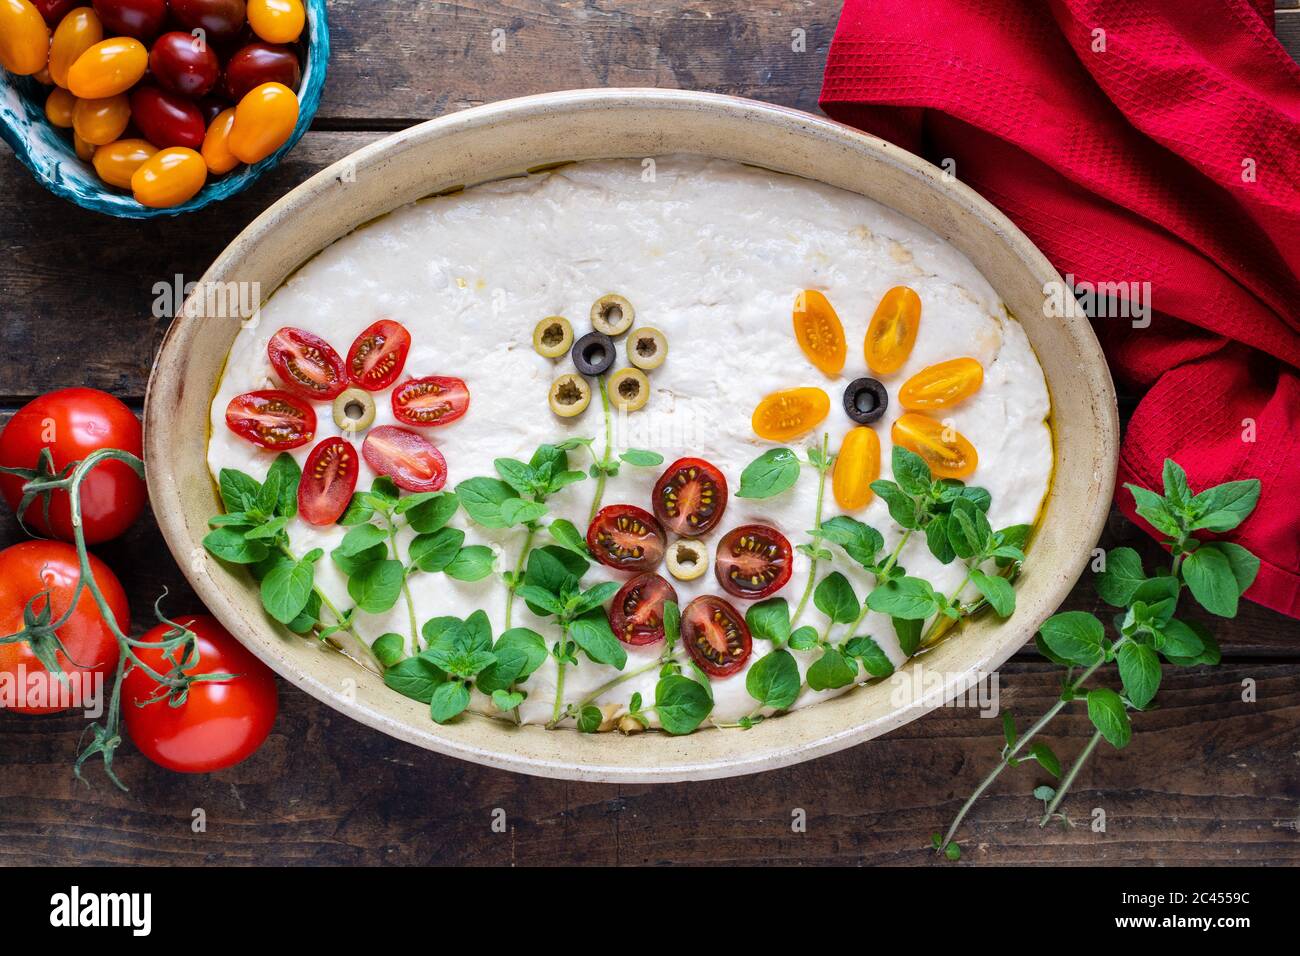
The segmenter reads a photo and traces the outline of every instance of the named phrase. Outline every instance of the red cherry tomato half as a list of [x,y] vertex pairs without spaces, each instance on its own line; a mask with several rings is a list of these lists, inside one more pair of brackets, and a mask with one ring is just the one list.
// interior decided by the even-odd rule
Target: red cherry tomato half
[[167,15],[167,0],[93,0],[93,8],[104,27],[105,36],[127,36],[147,41],[159,34]]
[[667,529],[677,534],[691,537],[704,534],[713,529],[721,519],[728,500],[728,490],[725,478],[715,466],[700,458],[682,458],[670,465],[659,478],[653,490],[653,506],[655,514]]
[[446,461],[440,451],[423,436],[404,428],[393,426],[379,426],[369,431],[363,444],[362,454],[366,462],[376,471],[391,478],[398,487],[413,492],[439,491],[445,483],[447,475]]
[[361,333],[352,344],[347,357],[347,370],[352,383],[366,390],[377,391],[385,389],[395,381],[402,371],[411,343],[410,334],[401,324],[384,318],[376,322]]
[[651,644],[664,639],[663,607],[667,601],[677,602],[677,594],[671,584],[658,574],[647,572],[636,576],[627,581],[616,594],[611,605],[609,617],[611,628],[620,641],[636,646]]
[[752,524],[737,527],[726,534],[719,543],[714,563],[716,579],[728,593],[745,599],[759,599],[773,594],[787,583],[792,573],[792,550],[789,541],[777,530],[766,525]]
[[268,356],[275,371],[287,390],[306,399],[326,401],[332,400],[346,388],[348,383],[343,360],[325,340],[307,331],[291,327],[285,327],[278,330],[268,342]]
[[32,0],[33,4],[50,27],[55,27],[70,10],[79,5],[84,5],[84,0]]
[[237,102],[252,89],[266,82],[276,82],[296,91],[301,80],[301,67],[297,56],[291,48],[275,44],[251,43],[239,49],[228,59],[225,69],[225,89],[231,100]]
[[310,523],[317,525],[332,525],[341,516],[348,506],[357,483],[359,471],[359,461],[354,447],[344,439],[335,437],[323,440],[312,449],[304,465],[298,491],[298,507],[300,516]]
[[[56,473],[100,448],[117,448],[139,457],[143,453],[140,422],[125,404],[105,392],[87,388],[69,388],[38,397],[16,412],[0,433],[0,467],[36,469],[43,450],[47,448]],[[128,464],[120,461],[106,461],[85,475],[80,488],[83,531],[88,544],[96,544],[117,537],[132,524],[144,508],[146,493],[144,482]],[[23,516],[27,527],[37,533],[74,541],[69,502],[66,492],[56,492],[51,496],[48,523],[41,500],[34,500]],[[24,477],[0,473],[0,491],[11,510],[22,504]]]
[[[183,702],[173,707],[169,698],[153,699],[166,692],[144,671],[134,666],[123,680],[121,710],[128,734],[138,749],[150,760],[170,770],[185,773],[207,773],[235,765],[254,753],[269,735],[278,711],[278,693],[273,673],[230,635],[212,616],[182,616],[175,620],[193,633],[199,660],[185,670],[185,674],[234,674],[229,680],[192,682]],[[152,669],[165,675],[174,665],[161,649],[137,648],[135,653]],[[143,642],[158,643],[172,634],[171,625],[161,624],[141,636]],[[170,652],[176,662],[188,660],[186,644]]]
[[188,29],[202,29],[206,32],[208,40],[228,40],[238,35],[246,23],[246,0],[170,0],[170,9],[177,20]]
[[202,113],[195,103],[183,96],[154,86],[138,86],[130,94],[131,118],[146,140],[161,148],[182,147],[197,150],[203,145],[205,125]]
[[397,387],[391,394],[391,402],[394,415],[399,421],[416,426],[442,426],[465,415],[470,399],[468,388],[462,379],[451,377],[431,376],[422,378],[411,379]]
[[302,446],[311,441],[316,432],[316,415],[311,406],[296,396],[282,390],[260,390],[239,395],[232,399],[227,408],[226,421],[229,428],[252,443],[271,450],[286,450]]
[[662,559],[666,546],[665,532],[655,517],[641,508],[630,505],[611,505],[600,510],[589,526],[586,537],[588,547],[594,557],[601,563],[621,571],[643,572],[654,569]]
[[190,97],[199,97],[209,92],[220,78],[220,64],[216,53],[202,40],[188,33],[174,31],[163,34],[153,44],[149,58],[149,68],[155,80],[163,87],[175,93]]
[[[90,706],[94,695],[107,707],[119,651],[117,640],[101,614],[90,590],[83,590],[69,618],[56,632],[67,653],[58,652],[57,658],[65,672],[79,677],[64,684],[48,674],[25,640],[0,646],[0,681],[22,694],[9,709],[26,714],[54,713],[69,708]],[[49,600],[52,619],[59,620],[68,610],[81,573],[75,548],[65,543],[45,540],[21,542],[0,552],[0,634],[15,634],[24,628],[24,610],[35,597],[34,611],[41,611]],[[128,634],[130,619],[127,597],[114,573],[94,555],[89,556],[91,572],[120,630]],[[48,599],[38,596],[48,592]]]
[[682,613],[681,625],[683,641],[694,662],[711,677],[725,677],[735,673],[743,667],[752,652],[752,640],[744,616],[726,600],[706,594],[691,601]]

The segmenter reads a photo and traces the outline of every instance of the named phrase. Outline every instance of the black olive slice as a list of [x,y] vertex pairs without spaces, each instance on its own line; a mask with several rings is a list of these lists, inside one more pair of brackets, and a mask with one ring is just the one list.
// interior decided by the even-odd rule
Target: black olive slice
[[616,356],[615,345],[609,335],[593,331],[582,336],[574,343],[572,354],[574,364],[579,373],[590,376],[602,375],[611,367]]
[[887,409],[889,400],[887,391],[883,384],[872,378],[865,377],[854,380],[846,387],[843,397],[843,404],[847,415],[855,422],[862,424],[869,424],[881,418]]

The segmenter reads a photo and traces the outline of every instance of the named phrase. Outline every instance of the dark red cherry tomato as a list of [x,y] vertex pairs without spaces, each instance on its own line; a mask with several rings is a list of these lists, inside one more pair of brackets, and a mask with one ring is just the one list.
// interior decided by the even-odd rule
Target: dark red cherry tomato
[[209,41],[231,39],[238,35],[246,23],[246,0],[170,0],[170,8],[176,19],[188,29],[204,29]]
[[619,640],[627,644],[637,646],[654,643],[664,638],[663,608],[667,601],[677,602],[677,594],[671,584],[658,574],[647,572],[636,576],[627,581],[614,597],[609,614],[611,628]]
[[139,86],[130,94],[131,118],[145,138],[159,148],[186,147],[197,150],[202,146],[205,132],[205,125],[202,113],[192,101],[181,95],[153,86]]
[[154,42],[149,56],[149,68],[155,80],[163,87],[175,93],[190,97],[199,97],[209,92],[220,78],[220,65],[217,55],[206,42],[187,33],[174,31],[165,33]]
[[278,330],[268,342],[268,355],[273,368],[288,391],[310,400],[331,401],[349,385],[343,360],[325,340],[307,331],[291,327],[285,327]]
[[265,82],[278,82],[292,90],[297,91],[301,78],[301,67],[297,56],[290,47],[258,42],[242,47],[228,59],[225,69],[225,90],[232,100],[238,102],[249,91]]
[[105,36],[128,36],[147,41],[158,35],[167,16],[167,0],[93,0],[93,8],[103,26]]
[[[208,773],[237,764],[255,752],[269,735],[278,711],[278,694],[273,672],[246,649],[212,617],[185,615],[175,621],[193,633],[198,662],[185,670],[185,674],[231,674],[235,676],[220,680],[193,682],[182,700],[174,707],[163,689],[141,668],[132,668],[123,680],[121,708],[127,731],[136,747],[150,760],[170,770],[185,773]],[[160,648],[136,648],[135,653],[156,672],[164,674],[175,665]],[[171,624],[161,624],[142,635],[142,642],[158,643],[171,635]],[[189,661],[184,645],[172,653],[177,661]]]
[[665,532],[655,517],[641,508],[630,505],[611,505],[600,510],[589,526],[586,537],[588,547],[594,557],[601,563],[621,571],[639,572],[653,570],[662,559],[666,546]]
[[726,600],[706,594],[691,601],[682,613],[681,627],[683,642],[695,663],[711,677],[725,677],[735,673],[743,667],[752,652],[752,639],[743,615]]
[[720,520],[728,500],[728,490],[726,481],[720,470],[701,458],[682,458],[670,465],[659,478],[653,490],[653,506],[655,514],[667,529],[683,536],[695,536],[704,534],[713,529]]
[[202,115],[206,127],[210,126],[215,118],[230,105],[213,94],[197,100],[197,105]]
[[321,526],[334,524],[347,508],[358,480],[360,462],[353,446],[344,439],[335,437],[323,440],[312,449],[304,465],[298,491],[298,507],[300,516],[310,523]]
[[719,542],[714,563],[716,578],[725,590],[735,596],[748,599],[759,599],[773,594],[787,583],[792,573],[792,550],[789,541],[777,530],[766,525],[753,524],[740,526],[728,532]]
[[351,383],[370,391],[379,391],[391,385],[401,373],[411,344],[410,333],[399,323],[385,318],[374,323],[360,334],[352,344],[347,357],[347,369]]
[[[142,433],[139,421],[124,403],[103,391],[87,388],[69,388],[43,394],[18,410],[0,432],[0,467],[36,470],[43,453],[48,451],[53,472],[58,473],[100,448],[117,448],[139,457],[142,453]],[[146,493],[144,482],[129,465],[121,461],[105,461],[86,474],[80,488],[82,526],[87,544],[97,544],[120,535],[136,520],[145,505]],[[44,502],[38,498],[29,505],[22,518],[32,532],[74,541],[68,494],[58,490],[50,496],[47,522]],[[0,474],[0,492],[12,510],[20,507],[26,478],[16,474]]]
[[445,483],[447,474],[446,462],[440,451],[424,437],[407,429],[395,426],[379,426],[369,431],[363,444],[362,454],[366,462],[376,471],[391,478],[398,487],[413,492],[439,491]]
[[394,415],[399,421],[418,426],[441,426],[460,418],[464,415],[468,407],[470,398],[467,386],[462,379],[451,377],[431,376],[409,380],[398,386],[391,394],[391,402]]
[[316,431],[316,416],[312,407],[303,400],[287,392],[279,390],[260,390],[239,395],[231,400],[226,411],[226,423],[231,430],[252,443],[271,450],[284,450],[299,447],[311,441]]
[[51,27],[55,27],[70,10],[79,5],[84,5],[84,0],[32,0],[33,4],[41,14],[47,24]]

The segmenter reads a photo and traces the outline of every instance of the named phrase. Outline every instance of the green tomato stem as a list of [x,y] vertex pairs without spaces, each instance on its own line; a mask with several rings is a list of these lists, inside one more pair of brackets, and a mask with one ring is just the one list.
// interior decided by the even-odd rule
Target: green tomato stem
[[1048,823],[1066,794],[1069,790],[1083,765],[1089,758],[1096,748],[1102,738],[1101,731],[1096,731],[1090,739],[1062,781],[1039,823],[1040,828]]
[[403,565],[402,590],[407,607],[412,651],[412,655],[420,653],[419,632],[417,618],[412,593],[409,587],[408,575],[399,551],[396,522],[390,517],[386,516],[392,553],[393,558]]
[[511,581],[507,588],[507,596],[504,623],[505,630],[509,630],[512,625],[512,612],[518,580],[522,574],[537,531],[537,523],[529,523],[527,531]]
[[813,528],[810,536],[814,553],[810,563],[809,576],[804,590],[791,621],[792,630],[796,625],[803,613],[812,594],[815,585],[818,560],[815,554],[821,543],[821,524],[824,501],[824,492],[828,467],[827,460],[829,437],[825,432],[822,439],[820,461],[818,465],[819,480]]
[[[593,520],[599,510],[605,487],[607,476],[607,470],[611,461],[613,440],[612,417],[605,376],[601,375],[597,378],[604,420],[604,449],[602,457],[597,461],[598,471],[595,490],[589,516],[589,523]],[[592,449],[593,460],[595,458],[594,449]]]

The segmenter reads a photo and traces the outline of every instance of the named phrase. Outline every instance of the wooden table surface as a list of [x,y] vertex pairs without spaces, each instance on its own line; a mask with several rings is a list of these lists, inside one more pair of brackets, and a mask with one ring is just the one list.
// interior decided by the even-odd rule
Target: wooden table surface
[[[0,863],[242,864],[927,863],[929,833],[946,824],[999,755],[1000,726],[969,709],[941,709],[873,742],[792,768],[707,784],[628,786],[579,784],[508,774],[426,752],[363,727],[281,682],[281,714],[264,748],[242,765],[210,776],[171,775],[124,746],[117,767],[132,790],[120,793],[94,770],[87,790],[69,772],[84,721],[80,716],[24,717],[0,713]],[[152,316],[153,285],[179,274],[192,281],[255,214],[321,167],[394,129],[486,101],[571,87],[618,85],[692,88],[747,96],[813,111],[839,5],[831,0],[585,0],[473,0],[467,3],[331,1],[333,55],[322,105],[311,130],[278,168],[247,192],[197,216],[137,223],[97,216],[58,200],[36,185],[7,150],[0,153],[0,237],[0,422],[38,392],[78,384],[103,387],[139,409],[153,356],[169,320]],[[1220,668],[1166,669],[1158,710],[1136,717],[1133,744],[1119,754],[1104,748],[1079,778],[1064,807],[1082,826],[1039,829],[1032,787],[1047,780],[1030,766],[1007,772],[977,807],[961,835],[967,863],[1300,863],[1300,623],[1246,603],[1237,620],[1215,624],[1225,655]],[[98,549],[127,586],[138,629],[148,626],[152,601],[165,586],[172,614],[200,608],[147,514],[125,538]],[[1024,720],[1039,715],[1054,699],[1059,671],[1027,649],[1001,670],[1002,702]],[[1047,737],[1068,760],[1091,733],[1085,715],[1068,711]],[[1300,1],[1281,0],[1277,30],[1294,56],[1300,53]],[[1132,542],[1153,557],[1153,546],[1117,516],[1102,543]],[[1076,586],[1067,607],[1098,609],[1090,578]],[[0,547],[22,537],[7,513],[0,522]],[[1106,810],[1106,833],[1087,827],[1095,807]],[[805,30],[806,52],[791,51],[792,30]],[[505,51],[491,52],[495,30],[504,31]],[[192,819],[202,809],[207,831],[193,833]],[[505,811],[505,833],[491,827],[497,809]],[[791,827],[802,809],[807,831]]]

